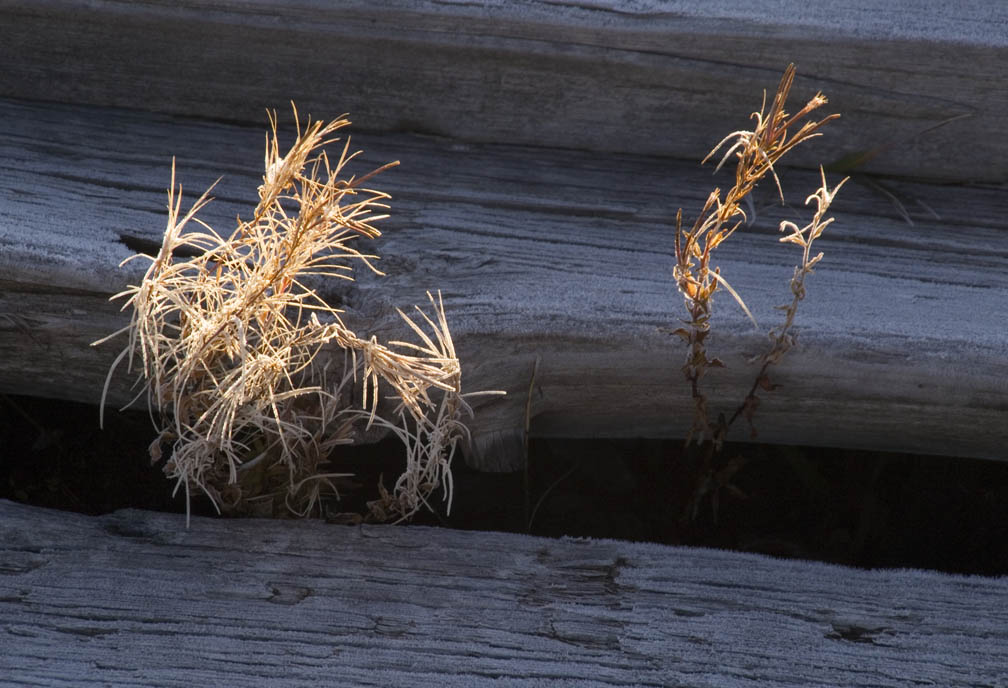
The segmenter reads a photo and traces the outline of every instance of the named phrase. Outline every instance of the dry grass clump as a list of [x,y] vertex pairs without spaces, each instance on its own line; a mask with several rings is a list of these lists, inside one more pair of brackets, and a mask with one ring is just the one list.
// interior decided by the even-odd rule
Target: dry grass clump
[[825,216],[837,192],[847,180],[830,189],[823,174],[821,187],[806,200],[806,204],[815,202],[816,210],[811,222],[802,228],[791,222],[782,222],[779,229],[787,234],[779,241],[797,244],[802,248],[802,258],[790,282],[792,302],[777,307],[786,313],[782,325],[770,331],[771,348],[757,359],[762,365],[747,395],[730,417],[721,414],[712,422],[700,381],[709,369],[725,365],[718,359],[708,357],[706,341],[709,334],[714,294],[722,287],[732,295],[755,325],[755,321],[741,298],[711,263],[713,251],[736,231],[747,219],[741,204],[759,181],[768,175],[772,176],[783,201],[783,193],[773,165],[795,146],[818,135],[820,127],[840,116],[836,113],[816,121],[808,116],[827,102],[826,96],[819,92],[792,116],[784,108],[796,73],[793,63],[785,71],[768,112],[765,99],[760,111],[753,113],[754,129],[730,133],[708,155],[704,163],[726,144],[730,144],[719,164],[718,169],[733,155],[737,160],[734,185],[722,195],[720,189],[713,190],[691,228],[683,229],[681,209],[676,219],[674,277],[684,298],[689,320],[674,332],[685,341],[688,350],[683,372],[690,385],[695,413],[686,445],[695,439],[700,452],[700,480],[689,510],[695,518],[700,499],[711,493],[716,517],[718,490],[723,487],[731,488],[730,480],[743,463],[741,457],[717,464],[715,454],[721,451],[728,430],[739,417],[745,417],[755,438],[752,417],[759,403],[757,389],[773,390],[767,371],[795,344],[792,328],[799,303],[805,296],[805,280],[824,254],[811,255],[811,246],[833,220]]
[[[173,162],[167,224],[159,254],[131,256],[151,261],[142,282],[118,294],[132,310],[131,325],[110,336],[127,333],[130,341],[110,368],[109,378],[124,357],[131,368],[138,363],[149,405],[161,415],[160,432],[150,449],[152,462],[162,460],[162,446],[171,446],[163,469],[189,499],[195,490],[207,494],[219,511],[308,514],[325,494],[336,494],[339,474],[330,468],[332,451],[375,421],[393,428],[407,446],[407,467],[393,489],[371,505],[372,517],[395,520],[412,516],[439,487],[450,504],[452,486],[450,468],[455,448],[466,431],[459,418],[467,407],[461,395],[461,373],[440,297],[429,296],[431,314],[419,310],[413,318],[399,312],[420,343],[387,342],[359,336],[345,325],[338,310],[324,302],[306,280],[321,277],[351,280],[355,263],[379,273],[358,243],[381,235],[373,224],[384,218],[386,194],[363,186],[395,161],[359,177],[343,177],[344,169],[357,153],[349,154],[349,137],[334,165],[322,147],[340,140],[332,135],[350,123],[345,117],[326,123],[308,120],[288,152],[280,155],[276,116],[272,115],[257,206],[249,220],[240,220],[231,235],[223,236],[195,216],[211,200],[206,191],[184,216],[181,212],[181,186],[176,193]],[[399,402],[391,420],[377,415],[380,388],[389,389]],[[350,398],[354,380],[361,380],[362,402],[356,408]]]

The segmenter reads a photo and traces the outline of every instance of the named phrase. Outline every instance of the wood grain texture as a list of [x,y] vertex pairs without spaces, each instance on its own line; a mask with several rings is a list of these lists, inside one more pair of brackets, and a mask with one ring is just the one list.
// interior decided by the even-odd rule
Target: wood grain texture
[[[388,276],[319,285],[322,294],[347,308],[349,324],[378,335],[405,335],[393,308],[425,303],[427,290],[442,289],[468,390],[505,389],[507,398],[478,398],[472,427],[477,440],[468,460],[483,468],[513,470],[521,465],[521,439],[530,375],[537,356],[542,360],[533,395],[533,434],[544,436],[683,436],[690,425],[692,403],[680,369],[685,351],[667,332],[685,313],[672,281],[671,223],[679,205],[694,214],[717,179],[696,165],[649,157],[464,144],[431,137],[367,134],[352,140],[366,151],[353,173],[399,158],[403,164],[378,178],[377,186],[392,193],[392,213],[376,246]],[[837,220],[817,245],[827,255],[808,283],[809,295],[798,312],[799,345],[770,376],[782,387],[763,396],[757,420],[760,441],[1008,459],[1008,233],[1005,189],[863,179],[845,186],[835,206]],[[116,268],[131,253],[122,237],[160,241],[172,155],[189,203],[219,175],[225,175],[203,217],[222,232],[230,231],[236,214],[249,213],[261,175],[262,130],[114,110],[0,101],[0,250],[0,390],[97,403],[108,366],[125,340],[93,349],[89,344],[129,321],[106,298],[141,277],[141,261]],[[817,175],[787,170],[782,180],[792,204],[781,208],[770,187],[756,192],[756,221],[720,249],[721,272],[743,296],[764,330],[777,322],[797,253],[777,240],[777,220],[809,218],[801,202],[817,183]],[[733,411],[756,373],[747,360],[765,349],[766,335],[753,329],[729,296],[717,301],[712,349],[728,366],[707,376],[712,409]],[[132,399],[131,376],[118,372],[110,396],[117,405]],[[886,193],[901,199],[915,223],[909,226]],[[746,440],[746,428],[736,427],[731,438]]]
[[[707,151],[712,132],[737,130],[757,104],[753,96],[774,85],[788,62],[798,63],[800,91],[825,90],[845,118],[835,127],[842,144],[834,159],[878,149],[868,171],[961,181],[1008,180],[1008,82],[1003,77],[1008,57],[1008,6],[997,2],[947,3],[936,0],[868,0],[857,3],[764,2],[623,0],[511,0],[489,3],[418,0],[327,2],[319,0],[179,0],[0,0],[0,96],[117,106],[258,123],[265,107],[283,108],[292,99],[313,112],[350,113],[372,130],[425,132],[477,142],[506,143],[699,158]],[[806,150],[795,159],[812,168],[822,160]]]
[[195,519],[187,532],[184,517],[133,510],[95,517],[37,509],[0,500],[0,675],[11,685],[190,686],[194,685],[471,686],[815,686],[1002,685],[1008,680],[1008,580],[904,570],[869,571],[722,551],[652,545],[389,526],[347,527],[308,522]]

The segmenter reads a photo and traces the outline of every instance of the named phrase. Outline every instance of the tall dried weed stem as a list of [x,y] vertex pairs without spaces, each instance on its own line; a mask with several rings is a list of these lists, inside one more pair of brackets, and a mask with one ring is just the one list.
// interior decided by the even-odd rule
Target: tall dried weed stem
[[792,116],[784,109],[796,73],[793,63],[785,71],[768,112],[765,99],[760,111],[753,113],[754,129],[730,133],[704,158],[705,162],[730,143],[716,169],[721,168],[733,155],[737,160],[734,185],[722,195],[720,189],[713,190],[691,228],[683,229],[681,209],[676,218],[674,277],[683,296],[689,317],[675,332],[687,344],[687,358],[682,370],[689,384],[694,404],[694,416],[686,445],[694,439],[701,452],[701,476],[689,510],[694,518],[700,499],[711,493],[716,517],[718,489],[730,486],[730,479],[741,466],[740,458],[717,467],[712,459],[722,448],[728,430],[739,417],[745,417],[755,438],[752,417],[759,403],[758,389],[773,390],[767,371],[794,345],[793,325],[799,302],[805,297],[805,277],[811,273],[823,254],[812,255],[810,247],[832,221],[826,214],[836,194],[846,179],[830,190],[823,172],[821,187],[806,200],[806,204],[815,202],[817,208],[811,223],[801,228],[789,221],[781,222],[780,230],[787,233],[780,241],[800,245],[803,251],[801,263],[795,268],[790,284],[792,302],[776,307],[785,312],[784,324],[770,331],[771,346],[767,353],[754,359],[762,364],[753,384],[743,401],[729,418],[722,414],[712,423],[701,381],[708,369],[722,367],[724,362],[708,356],[707,346],[714,295],[722,287],[731,294],[755,325],[755,320],[739,295],[711,264],[713,252],[747,220],[741,204],[760,180],[770,174],[783,201],[783,194],[774,166],[787,152],[803,142],[818,135],[820,128],[840,115],[834,114],[819,120],[808,118],[811,113],[827,103],[826,97],[819,92]]
[[[407,468],[394,487],[371,505],[372,516],[385,520],[411,517],[442,486],[450,507],[452,482],[450,468],[455,447],[466,431],[459,418],[467,407],[461,395],[461,373],[440,297],[429,296],[432,314],[417,309],[418,318],[399,313],[418,338],[418,344],[395,341],[384,344],[353,332],[306,281],[320,277],[352,280],[353,264],[361,264],[378,273],[371,256],[357,249],[358,241],[381,235],[373,224],[384,218],[386,194],[363,186],[395,161],[360,177],[341,177],[351,158],[348,137],[334,165],[322,147],[340,140],[332,135],[350,123],[345,117],[325,124],[308,120],[287,153],[280,155],[276,116],[272,114],[257,207],[227,238],[195,216],[211,200],[206,191],[184,216],[181,212],[181,186],[176,193],[174,161],[166,230],[157,256],[131,256],[151,261],[142,282],[118,294],[133,311],[130,325],[109,337],[127,332],[130,341],[110,368],[109,378],[124,357],[139,367],[150,406],[161,414],[161,430],[150,451],[152,462],[162,460],[162,445],[172,447],[163,469],[189,499],[195,489],[207,494],[219,511],[308,514],[325,494],[336,493],[336,479],[344,475],[327,470],[334,447],[350,442],[362,427],[377,422],[391,427],[407,446]],[[391,420],[377,416],[379,388],[387,385],[400,403]],[[361,406],[350,401],[351,381],[361,379]],[[197,257],[180,261],[183,252]]]

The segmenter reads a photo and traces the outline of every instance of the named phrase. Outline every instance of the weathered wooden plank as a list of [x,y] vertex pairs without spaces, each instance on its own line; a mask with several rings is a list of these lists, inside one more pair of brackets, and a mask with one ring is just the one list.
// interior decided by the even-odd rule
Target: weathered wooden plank
[[1008,578],[967,577],[912,570],[866,570],[722,551],[654,545],[391,526],[340,527],[311,522],[194,519],[188,532],[182,516],[130,510],[96,518],[0,502],[0,672],[11,685],[330,685],[559,686],[959,686],[1002,685],[1008,678]]
[[[510,396],[479,400],[473,428],[478,440],[473,462],[485,468],[516,469],[528,387],[535,358],[542,358],[533,403],[533,433],[545,436],[683,436],[690,424],[691,400],[679,369],[685,352],[661,328],[675,325],[684,312],[671,278],[671,223],[678,205],[694,213],[716,179],[699,166],[656,158],[459,144],[439,139],[401,135],[365,135],[353,140],[367,150],[358,172],[395,158],[403,165],[381,176],[378,186],[393,193],[392,216],[378,245],[388,277],[323,285],[323,292],[347,305],[350,321],[380,334],[398,327],[394,307],[424,302],[426,289],[442,289],[469,390],[504,389]],[[1002,189],[882,181],[911,209],[912,227],[870,180],[846,186],[835,206],[837,221],[818,244],[827,256],[809,283],[809,295],[799,311],[800,346],[789,353],[773,379],[782,387],[764,398],[757,420],[762,441],[1003,458],[1008,441],[1008,255],[1007,196]],[[90,342],[124,325],[127,319],[104,299],[138,277],[141,266],[115,267],[131,253],[122,236],[160,241],[171,155],[177,156],[178,176],[192,200],[219,174],[226,175],[204,217],[223,230],[250,208],[261,173],[262,129],[180,120],[115,110],[0,102],[0,160],[0,390],[95,402],[117,346],[89,347]],[[777,219],[806,217],[801,206],[777,208],[770,187],[757,193],[757,221],[721,249],[723,271],[766,329],[775,322],[797,255],[775,240]],[[734,409],[756,373],[745,361],[766,344],[727,295],[718,300],[712,349],[729,367],[709,374],[712,408]],[[782,179],[797,204],[816,183],[816,175],[789,170]],[[131,399],[130,377],[120,374],[110,392],[116,404]],[[919,200],[941,219],[918,209]]]
[[[788,61],[798,62],[801,89],[826,91],[846,118],[835,127],[843,143],[835,157],[883,148],[867,166],[871,171],[945,179],[1003,181],[1008,177],[1008,83],[1003,77],[1008,57],[1008,7],[1003,3],[892,2],[888,0],[823,4],[795,0],[755,3],[641,0],[630,4],[622,0],[511,0],[486,4],[432,0],[325,2],[317,0],[183,0],[178,2],[98,0],[0,0],[0,96],[119,106],[258,123],[264,107],[284,107],[291,98],[316,112],[350,112],[371,129],[431,132],[460,139],[699,158],[708,150],[711,133],[734,130],[741,114],[751,112],[758,88],[771,88]],[[797,157],[810,167],[820,159],[808,150]]]

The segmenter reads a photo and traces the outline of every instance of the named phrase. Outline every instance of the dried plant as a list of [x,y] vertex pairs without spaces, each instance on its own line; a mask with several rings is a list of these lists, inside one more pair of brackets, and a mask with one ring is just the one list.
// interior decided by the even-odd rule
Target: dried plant
[[827,103],[826,97],[819,92],[794,115],[787,114],[785,107],[795,74],[793,63],[785,71],[768,112],[765,98],[759,112],[753,113],[754,129],[730,133],[704,158],[705,162],[730,143],[716,169],[721,168],[733,155],[737,160],[734,185],[722,196],[720,188],[712,191],[698,217],[689,229],[683,229],[681,209],[676,217],[674,278],[684,298],[689,318],[675,333],[683,339],[688,349],[683,372],[689,383],[694,404],[693,422],[687,439],[688,447],[694,438],[701,449],[701,473],[693,500],[687,511],[695,517],[699,500],[711,493],[716,518],[718,489],[730,486],[730,479],[741,467],[742,459],[734,459],[721,466],[715,465],[713,455],[721,450],[728,430],[739,417],[745,417],[755,438],[752,418],[759,402],[756,389],[773,390],[767,371],[795,344],[792,328],[799,303],[805,296],[805,279],[823,256],[810,254],[812,244],[832,221],[826,214],[836,194],[846,179],[830,191],[823,172],[821,186],[805,203],[816,202],[817,208],[812,221],[802,229],[787,221],[781,223],[780,230],[788,233],[780,241],[798,244],[803,250],[802,261],[795,269],[790,285],[793,301],[778,308],[786,312],[784,324],[770,331],[771,347],[767,353],[757,358],[762,364],[753,384],[743,401],[728,419],[722,414],[712,423],[701,381],[709,368],[723,367],[723,361],[708,356],[707,346],[714,295],[722,287],[731,294],[755,326],[755,320],[739,295],[711,264],[713,252],[747,220],[741,204],[760,180],[770,174],[783,202],[783,193],[774,166],[787,152],[803,142],[818,135],[821,127],[840,115],[834,114],[819,120],[807,119],[811,113]]
[[[271,116],[258,203],[252,215],[225,238],[195,216],[211,200],[206,191],[185,215],[181,214],[181,186],[176,193],[173,161],[167,227],[157,256],[131,256],[151,261],[142,282],[117,294],[133,312],[129,326],[110,336],[126,333],[130,339],[109,370],[109,379],[123,358],[138,366],[150,407],[161,414],[161,432],[151,446],[151,461],[161,461],[163,444],[172,446],[163,469],[189,499],[195,488],[205,493],[219,510],[246,511],[258,504],[275,514],[281,506],[298,515],[311,512],[324,494],[337,493],[335,480],[345,475],[327,470],[335,446],[351,442],[362,427],[377,422],[393,427],[407,445],[407,470],[373,515],[404,518],[414,514],[439,487],[451,504],[451,456],[465,429],[458,418],[468,408],[461,396],[461,373],[441,301],[428,294],[434,317],[419,310],[419,321],[399,312],[421,344],[362,338],[345,325],[338,310],[327,304],[307,282],[322,277],[352,280],[353,264],[362,264],[380,275],[369,255],[357,249],[358,241],[380,236],[373,223],[384,218],[386,194],[363,186],[395,161],[360,177],[341,177],[351,159],[348,137],[334,166],[323,148],[340,140],[332,135],[350,123],[344,117],[325,124],[308,120],[288,152],[281,156],[275,114]],[[399,402],[392,421],[377,416],[379,388],[387,385]],[[361,406],[355,408],[349,398],[352,380],[362,379]],[[343,368],[334,376],[330,369],[340,360]]]

